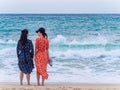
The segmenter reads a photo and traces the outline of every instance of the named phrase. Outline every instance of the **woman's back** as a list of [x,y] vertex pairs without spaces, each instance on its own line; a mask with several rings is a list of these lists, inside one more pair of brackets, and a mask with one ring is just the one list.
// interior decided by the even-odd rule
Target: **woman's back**
[[36,48],[38,49],[38,53],[39,51],[43,52],[47,50],[49,45],[48,39],[43,37],[39,37],[41,38],[37,38],[36,41]]
[[19,60],[18,64],[21,71],[23,71],[23,73],[28,74],[26,73],[31,73],[34,67],[33,60],[34,52],[33,45],[31,40],[27,39],[27,40],[26,44],[22,45],[19,41],[17,46],[17,50],[18,62]]
[[32,41],[28,39],[26,44],[24,45],[22,45],[19,41],[18,44],[17,49],[19,58],[23,59],[22,58],[24,59],[29,58],[33,58],[33,53],[34,55],[33,48]]

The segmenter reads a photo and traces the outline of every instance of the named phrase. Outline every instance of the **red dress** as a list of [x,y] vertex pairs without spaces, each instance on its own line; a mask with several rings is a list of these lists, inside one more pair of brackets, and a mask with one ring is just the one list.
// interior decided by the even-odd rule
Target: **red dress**
[[37,71],[37,72],[40,76],[41,74],[43,78],[46,79],[48,78],[47,70],[48,58],[47,51],[49,47],[49,43],[48,39],[43,37],[42,35],[41,37],[37,38],[36,41],[36,48],[37,50],[35,58],[35,63]]

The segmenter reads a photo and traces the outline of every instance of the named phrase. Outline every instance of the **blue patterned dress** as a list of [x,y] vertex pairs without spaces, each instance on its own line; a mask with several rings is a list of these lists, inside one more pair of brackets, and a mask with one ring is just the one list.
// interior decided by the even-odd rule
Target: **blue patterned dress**
[[34,55],[34,50],[33,46],[32,41],[28,39],[26,44],[24,45],[23,45],[18,42],[17,46],[17,50],[18,64],[20,71],[21,71],[26,74],[30,74],[32,71],[34,67],[33,59]]

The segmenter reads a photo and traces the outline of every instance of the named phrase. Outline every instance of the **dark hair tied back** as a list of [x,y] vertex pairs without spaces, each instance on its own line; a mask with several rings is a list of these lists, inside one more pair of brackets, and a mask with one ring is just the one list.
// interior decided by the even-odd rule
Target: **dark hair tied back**
[[23,45],[25,45],[27,42],[27,38],[28,30],[27,29],[23,29],[21,32],[21,34],[19,42],[20,43]]
[[24,34],[28,34],[28,30],[27,29],[23,29],[21,32]]
[[48,37],[46,33],[45,32],[44,35],[47,39]]
[[35,32],[38,33],[38,32],[42,33],[42,35],[46,38],[48,38],[47,34],[45,33],[45,29],[42,27],[40,28]]

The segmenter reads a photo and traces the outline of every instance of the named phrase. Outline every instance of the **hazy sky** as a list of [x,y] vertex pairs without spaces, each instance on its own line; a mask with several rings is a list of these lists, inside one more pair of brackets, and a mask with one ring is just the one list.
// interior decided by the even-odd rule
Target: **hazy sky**
[[0,13],[120,13],[120,0],[0,0]]

